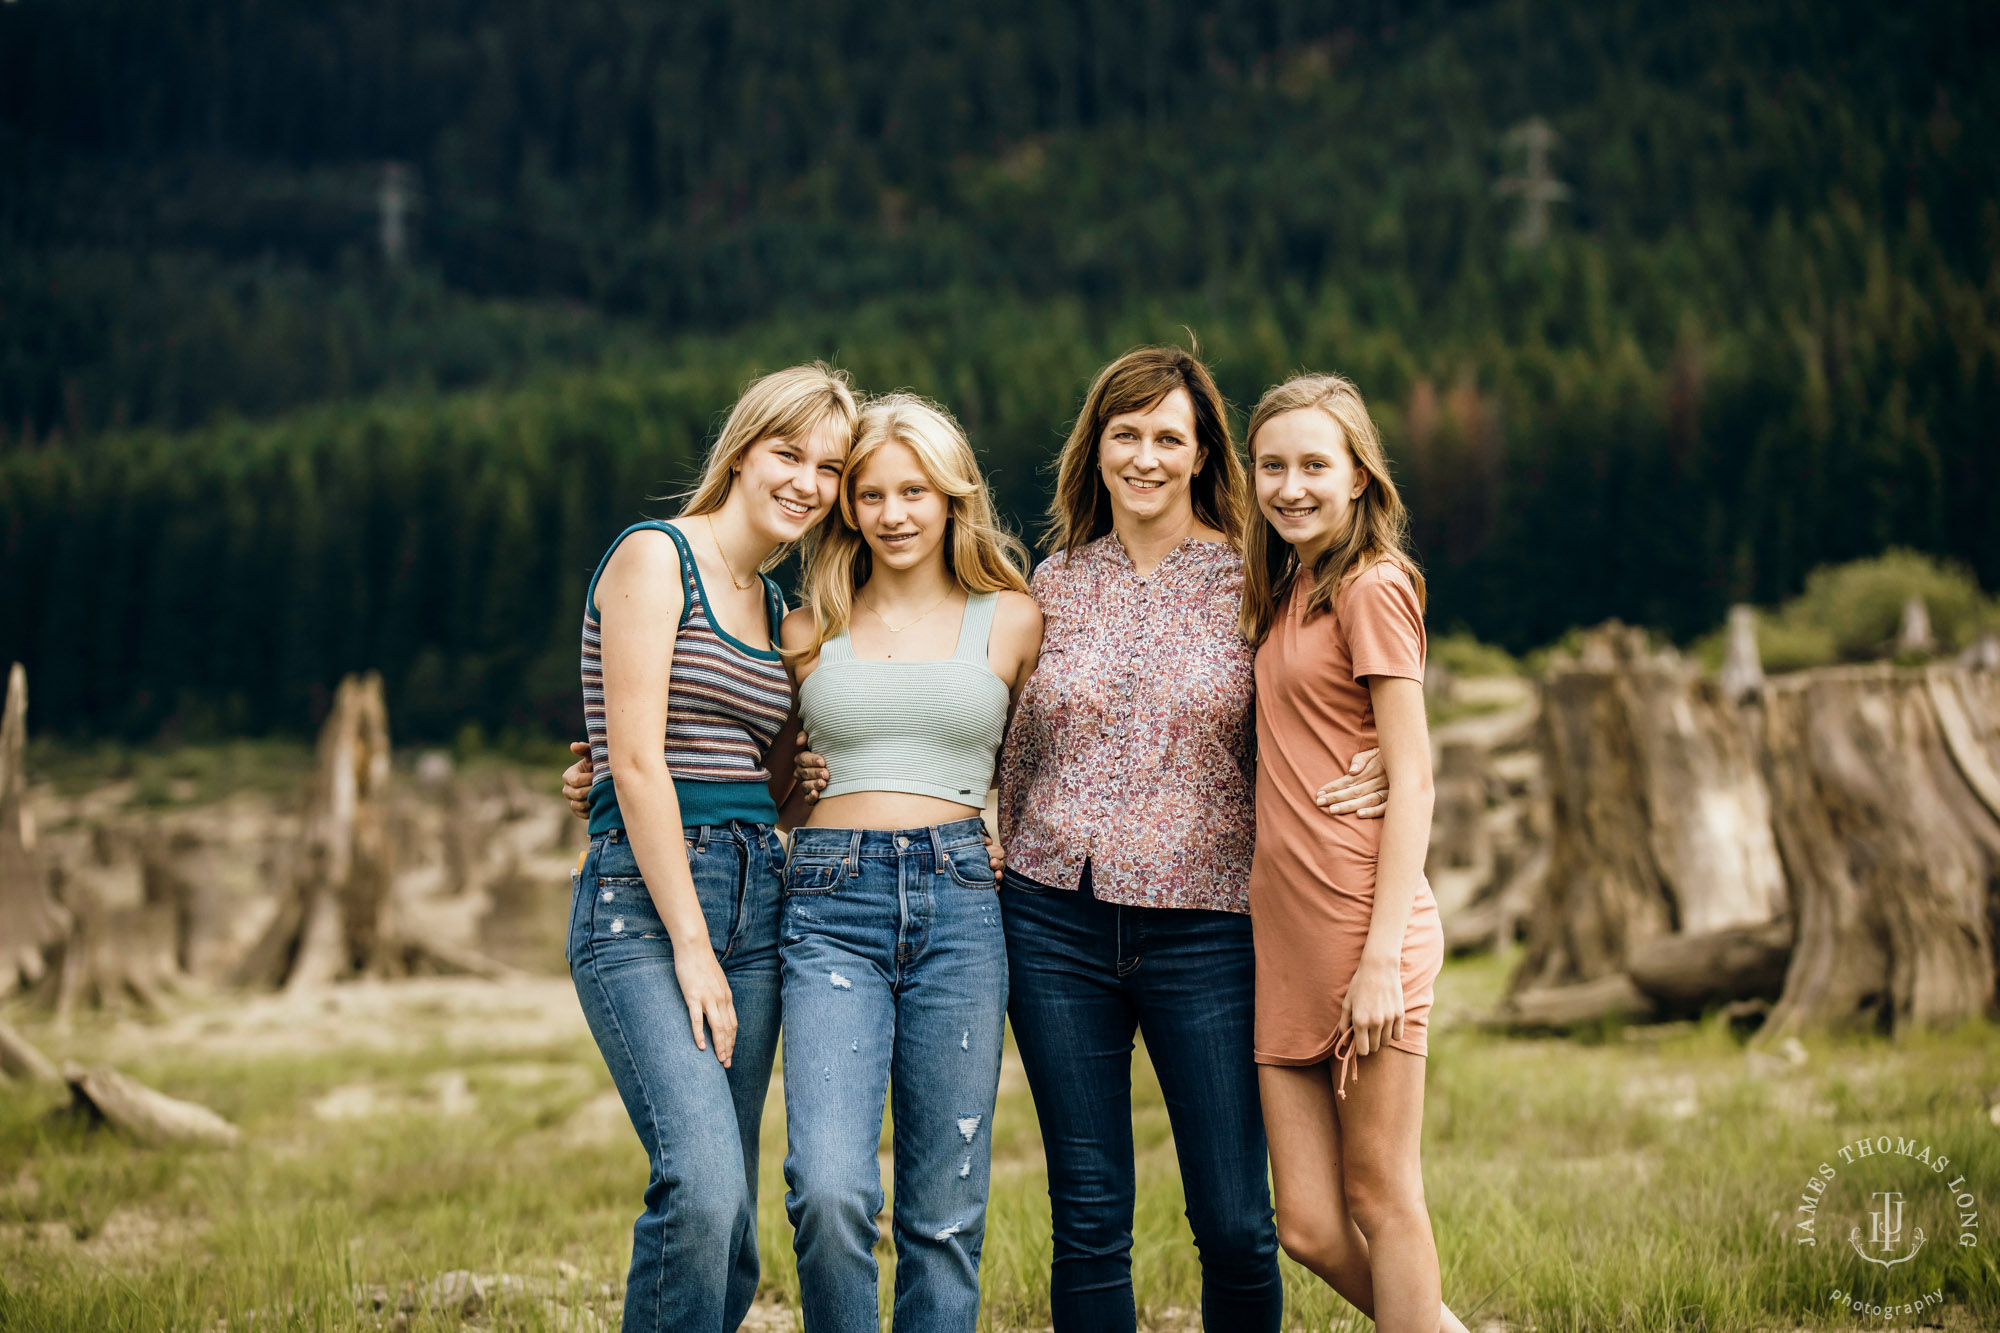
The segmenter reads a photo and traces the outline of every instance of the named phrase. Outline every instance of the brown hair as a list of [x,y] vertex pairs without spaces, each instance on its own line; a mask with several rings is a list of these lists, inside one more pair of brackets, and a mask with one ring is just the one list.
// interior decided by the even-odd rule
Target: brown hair
[[872,576],[873,556],[856,523],[855,496],[859,476],[868,457],[890,444],[903,444],[913,452],[928,479],[948,500],[948,536],[943,548],[947,569],[966,592],[1028,591],[1022,544],[1000,524],[972,449],[958,424],[943,407],[910,393],[892,393],[867,400],[859,418],[834,516],[825,523],[804,574],[808,600],[815,622],[813,642],[783,654],[793,660],[815,656],[825,642],[848,628],[856,592]]
[[[1256,432],[1280,414],[1308,408],[1324,411],[1337,426],[1347,450],[1367,483],[1354,501],[1347,526],[1316,561],[1310,575],[1314,580],[1304,611],[1308,619],[1331,608],[1341,587],[1378,562],[1389,561],[1403,568],[1412,581],[1420,609],[1426,601],[1426,582],[1407,548],[1407,512],[1391,476],[1379,433],[1355,384],[1335,374],[1305,374],[1267,390],[1254,409],[1246,434],[1254,469]],[[1300,571],[1296,549],[1278,537],[1258,506],[1248,505],[1243,534],[1245,573],[1239,623],[1242,634],[1253,645],[1260,645],[1270,632],[1279,603]]]
[[1247,499],[1246,475],[1231,438],[1226,404],[1207,368],[1191,353],[1175,346],[1133,348],[1104,367],[1095,377],[1057,462],[1057,481],[1044,534],[1044,547],[1067,554],[1112,530],[1109,500],[1097,469],[1101,436],[1111,418],[1123,413],[1147,410],[1177,388],[1186,390],[1192,403],[1199,460],[1190,488],[1194,517],[1237,542]]

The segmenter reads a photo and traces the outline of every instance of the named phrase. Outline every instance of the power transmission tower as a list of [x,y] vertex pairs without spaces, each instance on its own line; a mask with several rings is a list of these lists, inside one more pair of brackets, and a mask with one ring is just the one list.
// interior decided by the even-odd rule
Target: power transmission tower
[[382,164],[382,174],[377,198],[380,243],[384,261],[391,266],[399,266],[406,258],[408,246],[407,214],[418,206],[412,169],[405,162],[387,161]]
[[1549,164],[1550,150],[1561,140],[1545,118],[1534,116],[1510,128],[1503,137],[1503,145],[1524,150],[1525,160],[1521,175],[1502,177],[1494,186],[1496,194],[1520,196],[1523,205],[1520,217],[1510,237],[1515,243],[1530,249],[1539,248],[1548,238],[1550,227],[1549,207],[1572,196],[1570,187],[1554,177]]

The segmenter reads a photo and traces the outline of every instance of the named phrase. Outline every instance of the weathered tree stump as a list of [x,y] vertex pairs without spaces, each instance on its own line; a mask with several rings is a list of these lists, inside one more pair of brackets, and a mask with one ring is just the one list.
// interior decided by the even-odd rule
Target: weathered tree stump
[[1965,666],[1824,668],[1775,677],[1733,696],[1616,625],[1589,637],[1581,661],[1558,665],[1543,682],[1542,748],[1555,811],[1551,871],[1529,917],[1528,951],[1510,986],[1513,998],[1570,1012],[1596,999],[1622,1007],[1615,982],[1600,996],[1576,985],[1621,975],[1660,1013],[1686,1012],[1729,1001],[1773,1000],[1765,1039],[1813,1028],[1905,1029],[1948,1025],[1996,1010],[1995,922],[2000,922],[2000,673]]
[[304,824],[301,869],[272,923],[238,968],[239,982],[301,990],[360,975],[397,976],[425,972],[503,977],[511,971],[473,951],[419,938],[402,930],[396,903],[387,793],[391,777],[389,728],[380,675],[347,676],[338,687],[333,708],[322,729]]
[[1786,909],[1783,871],[1769,827],[1769,800],[1745,729],[1717,690],[1674,655],[1653,653],[1639,632],[1614,625],[1588,639],[1583,661],[1553,668],[1542,687],[1541,743],[1554,816],[1552,862],[1542,899],[1529,921],[1527,954],[1512,986],[1517,990],[1587,981],[1622,971],[1634,950],[1659,937],[1766,923]]
[[35,861],[33,829],[25,807],[24,749],[26,736],[27,684],[25,669],[15,662],[8,673],[4,710],[0,712],[0,995],[41,981],[47,970],[47,952],[69,933],[71,916],[52,894],[48,878]]
[[1861,1027],[1892,1031],[1949,1025],[1989,1011],[1995,1002],[1994,913],[2000,912],[2000,679],[1951,667],[1918,669],[1868,666],[1814,671],[1774,680],[1767,689],[1761,740],[1773,801],[1773,824],[1783,852],[1799,926],[1785,987],[1766,1029],[1773,1035],[1814,1027]]

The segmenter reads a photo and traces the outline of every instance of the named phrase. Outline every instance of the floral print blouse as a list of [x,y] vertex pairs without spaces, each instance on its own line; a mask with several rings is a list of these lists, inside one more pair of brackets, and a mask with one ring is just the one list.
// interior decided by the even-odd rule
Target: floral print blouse
[[1045,619],[1040,661],[1024,689],[1005,742],[1000,769],[1000,828],[1010,870],[1053,888],[1076,889],[1088,858],[1095,897],[1119,904],[1245,912],[1254,836],[1254,653],[1236,628],[1244,566],[1229,545],[1188,539],[1143,578],[1114,533],[1040,564],[1030,586]]

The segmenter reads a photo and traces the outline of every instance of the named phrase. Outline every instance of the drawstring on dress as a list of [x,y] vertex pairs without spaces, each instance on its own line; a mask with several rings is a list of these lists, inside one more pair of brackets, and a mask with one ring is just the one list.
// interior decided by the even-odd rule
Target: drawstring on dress
[[1358,1064],[1353,1052],[1355,1034],[1351,1025],[1344,1024],[1337,1032],[1331,1056],[1339,1067],[1339,1076],[1336,1090],[1338,1099],[1346,1099],[1345,1084],[1351,1071],[1358,1082]]

